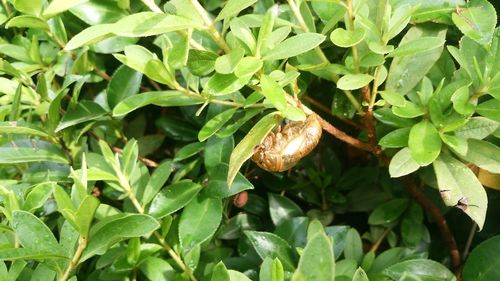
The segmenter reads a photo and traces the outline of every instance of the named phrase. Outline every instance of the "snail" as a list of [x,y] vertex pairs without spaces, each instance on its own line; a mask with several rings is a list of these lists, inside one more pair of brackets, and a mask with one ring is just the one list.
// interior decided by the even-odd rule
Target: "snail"
[[321,138],[322,130],[321,124],[315,114],[310,114],[305,121],[289,121],[282,129],[279,125],[274,132],[272,130],[257,147],[251,159],[260,167],[265,170],[271,172],[283,172],[293,167],[301,159],[310,153],[316,146]]

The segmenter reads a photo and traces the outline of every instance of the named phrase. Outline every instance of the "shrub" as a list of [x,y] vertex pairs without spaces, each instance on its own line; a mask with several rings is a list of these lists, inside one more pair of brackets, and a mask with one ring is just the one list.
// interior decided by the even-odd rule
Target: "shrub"
[[[413,1],[409,0],[286,0],[206,0],[136,1],[120,0],[8,0],[0,5],[0,19],[5,25],[0,46],[0,118],[0,171],[1,221],[0,275],[2,280],[273,280],[308,280],[499,280],[498,260],[493,258],[500,247],[495,219],[500,185],[500,38],[495,7],[486,0]],[[486,221],[488,200],[491,208]]]

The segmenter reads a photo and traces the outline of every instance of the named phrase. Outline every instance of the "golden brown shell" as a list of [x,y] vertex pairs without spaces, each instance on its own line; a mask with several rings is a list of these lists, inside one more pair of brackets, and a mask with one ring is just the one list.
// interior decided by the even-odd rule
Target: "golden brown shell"
[[285,171],[291,168],[301,159],[310,153],[316,146],[321,138],[322,130],[321,124],[314,114],[308,116],[305,121],[292,121],[285,125],[281,130],[278,127],[274,132],[270,132],[259,146],[257,146],[254,154],[251,159],[260,167],[266,171],[275,172],[280,172]]

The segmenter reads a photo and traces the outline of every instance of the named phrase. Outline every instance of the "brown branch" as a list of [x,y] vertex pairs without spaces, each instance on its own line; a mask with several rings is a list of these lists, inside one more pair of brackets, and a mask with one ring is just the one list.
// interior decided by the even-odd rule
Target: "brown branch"
[[[364,121],[367,132],[368,141],[372,148],[373,153],[379,158],[383,153],[381,148],[378,144],[375,127],[375,120],[373,114],[373,108],[368,106],[365,110]],[[362,88],[362,94],[364,101],[369,105],[371,97],[370,87],[366,86]]]
[[454,237],[440,209],[428,198],[425,195],[415,182],[414,177],[410,176],[406,176],[401,179],[404,184],[405,184],[405,188],[412,198],[420,204],[423,208],[429,212],[437,224],[439,230],[442,236],[445,240],[450,250],[451,263],[453,268],[457,271],[460,270],[461,266],[460,253]]
[[373,152],[373,148],[370,144],[366,143],[363,142],[355,138],[350,136],[341,130],[337,128],[316,114],[316,115],[322,126],[323,130],[324,130],[333,136],[346,143],[359,149],[370,152]]
[[360,125],[353,121],[349,119],[341,118],[337,116],[333,115],[331,109],[321,103],[313,98],[307,95],[305,95],[301,97],[301,98],[320,110],[325,113],[331,115],[335,117],[339,120],[351,126],[358,128],[360,128]]

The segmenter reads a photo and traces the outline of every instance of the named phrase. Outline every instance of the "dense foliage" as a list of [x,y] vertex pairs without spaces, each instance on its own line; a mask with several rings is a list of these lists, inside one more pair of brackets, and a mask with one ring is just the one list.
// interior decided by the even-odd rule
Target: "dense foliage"
[[[0,280],[163,280],[262,281],[391,280],[398,281],[465,280],[500,280],[500,228],[498,224],[500,177],[500,37],[494,5],[485,0],[289,0],[285,1],[263,0],[2,0],[0,7],[1,34],[0,51]],[[260,143],[272,132],[279,144],[287,141],[279,138],[277,124],[299,122],[306,119],[325,130],[316,149],[303,158],[307,148],[299,148],[291,158],[262,167],[271,170],[298,163],[287,172],[267,172],[249,160],[258,147],[262,153],[257,159],[282,156],[283,150]]]

